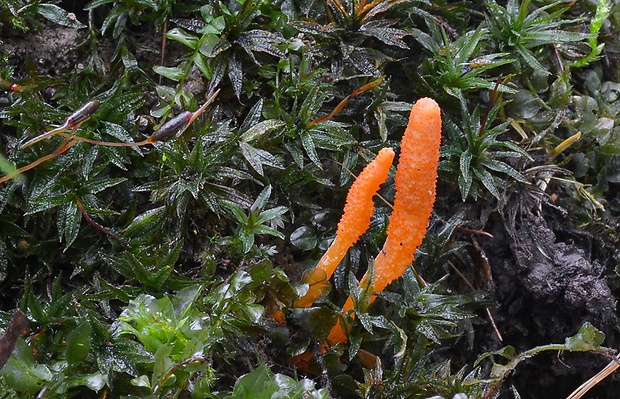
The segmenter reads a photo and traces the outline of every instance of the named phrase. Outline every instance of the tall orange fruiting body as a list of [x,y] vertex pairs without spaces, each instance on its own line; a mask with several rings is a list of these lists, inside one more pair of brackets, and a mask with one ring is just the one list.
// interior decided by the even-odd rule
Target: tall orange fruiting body
[[376,258],[374,264],[374,280],[372,284],[374,292],[381,292],[390,283],[401,276],[414,259],[416,251],[425,236],[436,197],[436,185],[442,124],[440,109],[437,103],[429,98],[421,98],[412,108],[407,128],[403,137],[395,181],[395,197],[393,210],[387,231],[387,238],[382,250]]
[[[414,260],[416,250],[425,236],[436,195],[436,185],[442,124],[440,108],[436,102],[429,98],[422,98],[416,102],[411,111],[408,124],[403,136],[395,180],[396,195],[387,231],[387,238],[382,250],[375,259],[372,278],[369,287],[372,292],[381,292],[394,280],[400,277]],[[329,343],[346,342],[347,338],[341,325],[337,323],[328,337]],[[353,302],[350,297],[342,308],[345,312],[353,308]],[[367,286],[369,277],[368,271],[361,281],[359,286]]]
[[342,218],[339,223],[335,240],[324,254],[316,266],[305,274],[303,280],[310,285],[309,291],[295,302],[295,307],[309,307],[326,292],[322,283],[327,282],[349,249],[369,227],[374,208],[373,198],[380,186],[386,179],[395,154],[392,148],[382,148],[375,159],[368,164],[357,177],[348,192]]

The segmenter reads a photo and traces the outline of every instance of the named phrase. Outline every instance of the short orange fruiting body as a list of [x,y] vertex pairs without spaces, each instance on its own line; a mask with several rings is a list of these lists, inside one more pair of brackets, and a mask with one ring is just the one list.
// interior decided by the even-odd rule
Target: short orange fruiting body
[[[429,98],[421,98],[412,108],[408,124],[403,137],[395,181],[396,194],[387,232],[387,238],[382,250],[375,259],[370,288],[375,293],[383,291],[388,284],[400,277],[414,260],[416,250],[421,243],[426,233],[435,200],[437,173],[442,126],[440,109],[437,103]],[[328,341],[332,344],[348,341],[342,323],[337,323],[328,336]],[[342,308],[345,312],[353,309],[353,302],[350,297]],[[369,278],[368,271],[361,281],[360,286],[365,287]]]
[[388,173],[394,157],[394,152],[392,148],[382,148],[375,159],[368,164],[357,177],[348,192],[343,214],[339,223],[336,238],[317,264],[315,268],[310,270],[304,277],[304,281],[311,285],[306,295],[296,301],[295,305],[299,307],[308,307],[321,297],[325,290],[320,288],[320,283],[329,279],[350,248],[368,228],[374,211],[374,205],[373,198],[382,183],[387,179]]

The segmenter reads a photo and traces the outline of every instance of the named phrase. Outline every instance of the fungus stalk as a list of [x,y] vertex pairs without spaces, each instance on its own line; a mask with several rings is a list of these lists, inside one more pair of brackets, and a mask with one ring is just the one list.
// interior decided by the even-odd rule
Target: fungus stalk
[[374,208],[373,196],[378,190],[380,186],[386,179],[394,157],[394,151],[390,148],[382,148],[375,159],[366,166],[355,180],[348,192],[343,214],[339,223],[335,240],[319,261],[315,268],[309,270],[304,274],[303,281],[310,286],[307,293],[295,301],[295,307],[309,307],[324,294],[329,286],[327,282],[350,248],[369,227]]

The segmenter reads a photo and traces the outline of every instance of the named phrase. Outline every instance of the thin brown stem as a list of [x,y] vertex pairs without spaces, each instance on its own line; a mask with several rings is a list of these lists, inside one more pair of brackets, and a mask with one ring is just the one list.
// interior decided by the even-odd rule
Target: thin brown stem
[[88,214],[86,210],[81,202],[78,198],[75,198],[76,203],[85,220],[92,226],[96,229],[118,242],[125,247],[129,248],[130,246],[127,242],[117,236],[106,229],[100,224],[93,220]]
[[478,135],[481,136],[484,134],[490,111],[495,105],[497,98],[498,89],[501,82],[502,76],[500,75],[497,79],[493,90],[491,96],[489,103],[486,108],[485,113],[482,119]]

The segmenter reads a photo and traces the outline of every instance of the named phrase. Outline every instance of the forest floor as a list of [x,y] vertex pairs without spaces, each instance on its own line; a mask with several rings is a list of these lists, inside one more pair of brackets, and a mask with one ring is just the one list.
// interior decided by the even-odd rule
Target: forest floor
[[[454,94],[439,77],[437,57],[465,47],[456,28],[473,41],[477,21],[492,31],[477,4],[469,17],[466,1],[439,15],[442,6],[409,1],[434,17],[451,37],[413,21],[415,11],[389,6],[390,17],[365,28],[364,41],[351,39],[349,50],[336,46],[329,30],[340,22],[330,1],[331,28],[309,24],[321,12],[288,2],[260,3],[245,23],[239,16],[245,9],[231,5],[230,32],[196,5],[183,4],[179,16],[142,12],[150,3],[90,1],[88,13],[81,2],[57,3],[89,27],[70,27],[42,19],[25,31],[10,26],[8,17],[0,13],[4,93],[0,97],[0,156],[24,165],[54,150],[50,140],[20,159],[19,144],[56,124],[91,97],[101,99],[101,109],[93,117],[91,138],[102,141],[125,140],[155,128],[155,120],[203,104],[208,92],[220,87],[216,111],[206,111],[192,132],[199,137],[142,150],[79,144],[63,155],[28,172],[37,176],[7,182],[0,193],[0,307],[3,327],[17,307],[28,316],[30,329],[15,352],[30,358],[25,391],[11,383],[26,377],[4,372],[9,388],[0,397],[33,397],[49,389],[51,397],[129,397],[189,397],[245,397],[234,389],[244,374],[268,364],[262,385],[277,372],[292,377],[290,384],[314,381],[313,397],[452,397],[460,391],[472,397],[493,397],[494,381],[502,398],[564,398],[613,360],[614,348],[620,348],[617,298],[620,293],[619,239],[620,127],[618,53],[618,5],[607,16],[599,38],[607,50],[589,64],[569,71],[564,56],[586,53],[586,38],[573,49],[542,49],[533,53],[552,74],[533,69],[527,58],[519,72],[504,62],[480,86]],[[419,286],[412,274],[391,288],[367,315],[354,322],[350,343],[336,349],[336,357],[317,348],[325,329],[353,286],[346,277],[351,270],[358,278],[379,250],[390,208],[379,204],[368,234],[353,248],[334,276],[331,295],[307,312],[291,305],[304,270],[312,267],[333,237],[350,181],[347,168],[356,174],[381,146],[397,147],[411,102],[425,95],[435,96],[443,111],[444,131],[436,201],[425,243],[419,248],[415,267],[430,286]],[[491,366],[509,362],[496,352],[492,362],[475,364],[479,356],[511,345],[517,354],[545,345],[562,344],[588,322],[607,339],[582,351],[540,351],[503,374],[492,374]],[[502,125],[494,145],[477,155],[471,141],[461,145],[446,129],[467,129],[462,102],[482,133],[490,111],[489,129]],[[464,74],[480,66],[518,57],[507,47],[481,43],[458,66]],[[352,96],[349,103],[317,132],[299,127],[334,109],[344,97],[382,75],[381,85]],[[176,312],[167,331],[149,331],[155,299],[169,298]],[[585,397],[610,398],[620,390],[620,376],[612,374]],[[587,32],[592,8],[568,9],[565,24]],[[381,358],[385,374],[362,367],[354,355],[360,348]],[[307,349],[314,352],[313,372],[295,371],[289,358]],[[190,46],[207,46],[218,29],[228,32],[231,46],[202,51]],[[201,323],[217,322],[205,337],[182,329],[181,320]],[[472,159],[503,160],[465,173],[462,153],[468,150]],[[270,220],[248,222],[243,216],[257,210],[274,210]],[[498,83],[503,78],[505,108],[492,110]],[[86,352],[73,361],[66,345],[88,343]],[[285,310],[286,326],[270,320],[272,306]],[[302,22],[278,25],[292,10],[296,8]],[[449,40],[448,48],[432,53],[431,40]],[[581,139],[557,151],[557,147],[579,131]],[[394,198],[392,179],[382,192],[389,202]],[[406,34],[397,31],[396,17],[406,20]],[[392,39],[371,35],[373,28],[382,28]],[[531,2],[531,15],[550,2]],[[156,340],[180,352],[163,353]],[[170,34],[162,48],[163,19]],[[118,19],[106,20],[105,12],[118,13]],[[195,314],[183,305],[199,303]],[[296,44],[306,49],[290,56]],[[465,23],[452,22],[467,14]],[[363,66],[363,57],[376,57]],[[21,90],[9,89],[14,80]]]

